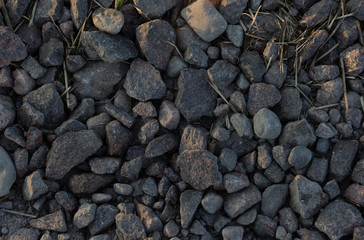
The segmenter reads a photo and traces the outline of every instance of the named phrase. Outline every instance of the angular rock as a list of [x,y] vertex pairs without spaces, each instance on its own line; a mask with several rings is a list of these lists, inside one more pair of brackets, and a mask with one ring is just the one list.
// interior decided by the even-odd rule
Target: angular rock
[[333,104],[339,102],[341,97],[343,93],[343,83],[341,78],[336,78],[336,79],[328,81],[323,83],[321,87],[317,92],[316,98],[317,102],[324,104],[322,105]]
[[210,80],[221,90],[225,90],[231,82],[233,82],[239,73],[240,72],[239,68],[225,60],[219,60],[215,62],[213,66],[209,68],[207,72]]
[[204,190],[215,183],[218,177],[218,173],[217,158],[211,153],[206,150],[185,150],[179,155],[177,160],[177,164],[180,170],[180,174],[183,180],[192,186],[195,190]]
[[288,185],[286,184],[274,184],[265,189],[265,190],[262,195],[262,200],[261,207],[263,215],[267,216],[271,218],[274,218],[278,212],[279,209],[283,206],[287,199],[288,195]]
[[[328,32],[325,30],[321,29],[314,32],[313,32],[310,39],[302,49],[299,59],[302,63],[313,57],[316,52],[318,49],[325,41],[328,37]],[[326,1],[327,0],[322,0],[322,1]]]
[[136,215],[132,214],[126,214],[120,213],[116,215],[115,219],[117,230],[117,235],[121,234],[120,235],[119,239],[123,239],[138,240],[146,239],[147,235],[144,227],[140,219]]
[[354,15],[352,15],[358,19],[358,20],[362,21],[364,20],[364,16],[363,12],[364,8],[364,2],[361,0],[351,0],[347,2],[347,6],[346,6],[350,11],[354,13]]
[[205,116],[213,116],[213,111],[216,105],[215,101],[217,94],[209,84],[208,81],[208,75],[206,70],[197,70],[189,68],[190,69],[183,69],[178,80],[178,92],[175,101],[175,103],[181,114],[190,122],[199,120],[200,117]]
[[353,162],[356,156],[356,154],[358,150],[358,141],[356,140],[339,140],[335,145],[332,151],[332,155],[330,161],[330,167],[329,171],[330,175],[334,178],[339,182],[343,181],[345,177],[349,175],[352,169]]
[[47,157],[46,174],[46,178],[56,179],[60,179],[64,177],[72,168],[82,162],[88,157],[92,155],[102,146],[102,142],[100,138],[91,130],[83,130],[76,132],[69,132],[59,137],[53,142],[50,150]]
[[48,193],[48,187],[43,180],[41,175],[39,171],[35,171],[30,175],[26,177],[24,181],[22,190],[23,196],[25,200],[30,201],[38,198],[44,194]]
[[224,175],[223,182],[224,187],[228,193],[233,193],[243,189],[249,186],[250,182],[248,178],[244,173],[232,172],[233,173],[228,173]]
[[141,13],[142,14],[149,19],[161,18],[167,11],[174,7],[176,3],[174,1],[164,0],[163,0],[156,2],[145,0],[133,0],[133,2],[138,9]]
[[11,74],[11,70],[9,66],[8,67],[4,67],[0,69],[0,87],[6,87],[10,88],[13,87],[13,80]]
[[203,192],[192,190],[187,190],[183,192],[182,192],[180,196],[180,207],[181,225],[183,228],[187,228],[190,224],[192,221],[194,215],[199,205],[203,195]]
[[0,120],[0,131],[2,131],[8,127],[8,126],[12,125],[16,117],[15,106],[12,99],[8,96],[2,95],[0,95],[0,113],[1,111]]
[[15,1],[7,1],[6,4],[7,11],[11,22],[12,26],[16,26],[21,18],[21,17],[25,12],[28,6],[31,1],[29,0],[17,0]]
[[25,59],[27,56],[27,52],[26,48],[24,44],[21,40],[18,35],[17,35],[12,31],[8,28],[4,26],[0,26],[0,56],[2,56],[0,60],[0,67],[4,67],[9,65],[11,61],[19,61]]
[[363,226],[364,220],[359,210],[354,206],[342,200],[335,200],[326,206],[320,214],[317,219],[315,223],[315,227],[326,234],[330,239],[334,240],[338,240],[345,236],[350,235],[356,227]]
[[[7,236],[7,239],[10,240],[38,240],[39,238],[40,233],[38,229],[30,228],[20,228],[11,234]],[[6,228],[5,226],[3,229]]]
[[227,29],[226,30],[226,34],[229,40],[237,47],[241,47],[243,44],[244,35],[244,31],[242,27],[239,25],[228,25]]
[[78,204],[78,202],[77,198],[73,195],[65,191],[60,191],[55,194],[55,198],[60,205],[67,211],[69,212],[73,212],[76,208]]
[[91,235],[95,235],[109,228],[115,221],[115,217],[119,212],[119,210],[114,206],[110,204],[103,204],[97,207],[95,217],[93,221],[89,226],[88,224],[88,229]]
[[[196,33],[200,38],[207,42],[210,42],[217,38],[224,33],[227,27],[227,23],[223,16],[218,12],[210,1],[206,0],[199,0],[201,1],[196,1],[186,7],[181,11],[181,15],[189,25]],[[202,22],[201,19],[205,19]]]
[[150,142],[158,132],[159,130],[159,125],[157,120],[156,119],[152,119],[144,124],[140,129],[140,130],[138,133],[138,140],[139,140],[141,144],[146,144]]
[[73,22],[77,29],[80,29],[84,21],[87,17],[88,13],[88,4],[87,0],[72,0],[70,1],[71,5],[71,15]]
[[64,214],[61,209],[57,211],[52,213],[36,219],[33,219],[30,221],[30,225],[35,228],[45,230],[49,230],[59,232],[67,232],[67,225],[66,220]]
[[287,76],[287,65],[283,63],[280,65],[279,61],[275,61],[264,76],[264,78],[265,82],[273,85],[278,89],[282,87],[283,83]]
[[355,166],[353,170],[351,175],[351,179],[355,182],[364,185],[364,159],[363,159],[359,161],[358,161]]
[[328,171],[329,163],[327,159],[323,158],[313,158],[312,162],[306,174],[308,178],[312,180],[317,182],[322,183],[325,181]]
[[178,139],[176,139],[175,135],[171,134],[165,134],[161,136],[156,138],[149,142],[149,143],[145,150],[145,156],[149,158],[151,158],[161,156],[166,153],[178,147]]
[[160,231],[163,229],[163,225],[160,219],[154,212],[152,209],[142,204],[137,204],[136,208],[137,208],[138,215],[139,215],[147,233],[155,232],[156,231]]
[[342,57],[344,61],[345,65],[346,73],[351,74],[359,74],[363,72],[364,68],[364,47],[357,43],[349,47],[342,52],[341,51],[340,57]]
[[275,237],[275,235],[277,227],[277,223],[270,218],[266,216],[258,214],[254,226],[254,230],[259,236],[264,237]]
[[33,79],[37,79],[45,75],[47,70],[46,68],[39,64],[39,63],[37,60],[30,56],[29,56],[22,62],[21,67],[25,70],[26,70]]
[[248,1],[246,0],[222,0],[220,5],[219,8],[220,12],[229,24],[238,24],[244,9],[246,8]]
[[61,18],[61,12],[63,7],[64,1],[65,0],[40,0],[38,3],[37,9],[36,9],[34,17],[34,22],[41,24],[52,21],[52,18],[55,22],[56,21]]
[[90,167],[91,167],[91,171],[97,174],[110,174],[114,173],[121,168],[121,159],[112,157],[103,157],[101,158],[94,158],[89,161]]
[[105,126],[106,133],[106,137],[107,151],[110,156],[122,156],[131,142],[132,138],[132,134],[131,133],[127,128],[123,127],[121,123],[118,121],[114,120],[109,123]]
[[322,207],[326,205],[328,201],[328,197],[322,190],[321,186],[317,183],[309,180],[305,177],[301,175],[297,175],[294,179],[289,185],[290,191],[291,201],[290,199],[290,204],[293,210],[299,214],[302,218],[307,219],[314,216],[315,214],[319,212]]
[[[140,25],[138,27],[136,30],[136,38],[141,49],[141,50],[149,62],[154,65],[157,69],[164,70],[166,69],[172,52],[173,52],[174,48],[170,43],[175,44],[176,38],[176,34],[174,28],[167,22],[163,20],[157,19]],[[161,6],[159,3],[159,7]]]
[[311,72],[310,73],[310,77],[314,80],[320,82],[320,81],[324,81],[334,79],[339,76],[340,72],[339,67],[335,65],[317,65],[319,66],[314,66]]
[[26,145],[25,138],[23,137],[23,133],[21,129],[18,127],[9,127],[4,130],[4,135],[8,140],[12,141],[22,147],[25,147]]
[[63,43],[59,40],[56,38],[50,38],[48,42],[45,43],[40,47],[39,52],[39,60],[41,64],[47,67],[55,66],[59,66],[63,64],[64,58],[63,60],[64,54],[64,50]]
[[270,110],[266,108],[262,108],[254,115],[253,120],[254,131],[256,135],[260,138],[265,139],[274,139],[278,137],[280,135],[282,127],[280,121],[275,113]]
[[230,121],[232,125],[237,133],[239,137],[244,137],[250,139],[252,139],[254,135],[252,125],[249,119],[244,115],[239,113],[236,113],[231,116]]
[[300,25],[306,27],[312,27],[325,18],[332,12],[334,12],[338,5],[336,1],[330,0],[321,0],[315,4],[303,15],[303,19],[300,21]]
[[70,190],[74,193],[77,194],[88,194],[96,192],[99,189],[106,186],[111,183],[114,179],[114,175],[98,175],[91,173],[82,173],[84,174],[73,175],[70,177],[68,185]]
[[81,36],[82,44],[96,52],[99,57],[104,61],[108,63],[118,63],[122,61],[126,61],[134,58],[138,55],[138,52],[132,41],[128,38],[124,36],[120,35],[112,35],[104,32],[94,31],[83,31]]
[[224,208],[225,212],[229,215],[230,218],[234,218],[243,213],[250,208],[261,201],[261,194],[259,190],[253,185],[249,186],[249,187],[238,192],[227,195],[227,196],[224,203]]
[[239,65],[243,73],[248,80],[252,83],[262,82],[261,81],[266,69],[264,62],[259,53],[255,51],[251,52],[249,51],[245,51],[240,57],[240,63]]
[[54,133],[58,136],[60,136],[67,132],[72,132],[84,130],[87,130],[87,126],[84,124],[74,119],[70,119],[66,121],[65,121],[58,127],[54,130]]
[[201,49],[194,46],[188,46],[185,52],[184,53],[184,60],[188,63],[197,67],[198,68],[207,68],[208,66],[208,61],[209,59],[207,54]]
[[281,101],[281,96],[279,92],[276,87],[270,84],[260,83],[254,83],[250,86],[249,91],[249,93],[247,105],[248,110],[251,115],[255,115],[260,109],[265,108],[269,108],[274,106]]
[[31,78],[27,72],[22,69],[18,69],[14,71],[13,70],[12,74],[14,81],[14,85],[13,90],[19,95],[24,95],[28,93],[33,90],[35,86],[35,82],[33,78]]
[[73,218],[73,224],[76,228],[80,229],[86,227],[94,220],[96,212],[97,204],[83,203],[80,207],[75,214]]
[[38,53],[39,48],[42,44],[43,43],[40,30],[39,30],[38,26],[37,26],[33,24],[33,25],[29,27],[29,24],[24,24],[18,29],[17,34],[19,36],[26,46],[27,50],[29,54],[34,54]]
[[66,66],[68,71],[72,73],[74,73],[82,69],[86,64],[87,63],[85,59],[80,55],[67,55],[66,58]]
[[311,145],[316,142],[316,137],[314,134],[314,130],[312,126],[308,123],[306,119],[296,121],[287,123],[283,128],[282,133],[279,139],[279,143],[282,144],[287,144],[295,146],[296,145],[300,145],[307,146]]
[[168,100],[164,100],[160,106],[159,115],[159,123],[165,128],[169,130],[172,130],[177,128],[180,120],[180,114],[174,103]]
[[203,150],[207,148],[207,139],[208,133],[205,129],[199,128],[197,128],[191,125],[187,125],[184,129],[181,137],[179,151],[181,153],[185,150]]
[[280,119],[285,120],[295,120],[299,118],[302,108],[303,104],[301,99],[299,90],[293,87],[284,87],[280,92],[281,96],[281,100],[278,105],[279,109],[278,112]]
[[284,208],[279,211],[279,224],[285,228],[285,229],[288,233],[292,233],[296,231],[298,228],[298,219],[294,212],[293,212],[291,208]]
[[357,205],[358,206],[364,206],[364,186],[361,185],[356,183],[352,183],[354,184],[349,185],[345,191],[344,193],[344,197],[349,201]]
[[177,29],[176,33],[177,37],[176,42],[179,49],[183,52],[185,52],[189,45],[190,46],[195,46],[205,51],[208,51],[210,44],[201,39],[188,24],[185,24],[185,25]]
[[6,151],[1,145],[0,148],[0,170],[1,168],[0,175],[0,197],[2,197],[8,194],[12,185],[15,182],[16,178],[16,171],[12,161],[9,155]]
[[116,107],[110,103],[106,103],[108,104],[105,104],[105,108],[106,112],[123,124],[125,126],[129,128],[131,128],[133,125],[135,121],[135,119],[123,110]]

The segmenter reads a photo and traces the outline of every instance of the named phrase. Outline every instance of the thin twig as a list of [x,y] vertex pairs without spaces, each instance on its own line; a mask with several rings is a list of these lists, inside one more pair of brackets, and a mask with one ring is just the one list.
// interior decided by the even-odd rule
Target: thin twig
[[[65,84],[65,88],[68,89],[68,76],[66,66],[65,60],[63,63],[64,77]],[[66,100],[67,108],[70,109],[70,98],[69,91],[67,91],[66,94]]]
[[363,112],[364,112],[364,99],[362,95],[360,98],[360,100],[361,104]]
[[344,61],[342,57],[340,57],[340,64],[342,73],[342,77],[344,90],[344,96],[346,111],[348,110],[348,105],[347,92],[346,85],[345,70]]
[[34,18],[38,3],[38,0],[36,0],[34,3],[30,19],[28,27],[29,26],[30,28],[33,24]]
[[225,97],[217,87],[209,78],[208,81],[208,82],[210,85],[218,94],[229,106],[233,111],[234,113],[238,113],[238,111],[236,109]]
[[0,210],[4,212],[13,214],[32,218],[37,218],[37,216],[30,214],[20,212],[6,209],[2,208]]
[[164,42],[165,42],[174,47],[181,58],[182,59],[184,59],[180,51],[177,46],[173,43],[169,41],[165,40]]
[[58,31],[62,36],[66,42],[68,47],[69,45],[70,47],[70,44],[68,40],[65,36],[63,32],[62,31],[55,22],[53,17],[50,15],[49,15],[51,18],[53,24],[56,28]]
[[257,16],[262,5],[260,5],[257,10],[255,14],[253,20],[252,18],[252,22],[249,27],[249,29],[250,31],[256,21]]
[[317,62],[324,58],[325,57],[329,54],[336,48],[338,47],[340,43],[338,43],[336,44],[326,52],[322,55],[319,57],[318,56]]
[[323,109],[333,107],[340,106],[340,103],[333,103],[335,104],[330,104],[317,107],[314,106],[315,109],[320,110],[318,109]]
[[4,16],[5,20],[6,23],[10,30],[14,30],[13,29],[8,13],[5,5],[4,0],[0,0],[0,7]]
[[245,35],[250,37],[258,39],[264,41],[268,40],[262,37],[257,36],[249,33],[245,33]]

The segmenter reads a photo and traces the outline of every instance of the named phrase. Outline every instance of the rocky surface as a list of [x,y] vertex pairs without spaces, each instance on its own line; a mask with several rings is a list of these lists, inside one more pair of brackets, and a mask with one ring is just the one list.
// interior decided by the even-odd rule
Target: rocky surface
[[363,0],[338,1],[332,0],[283,1],[271,0],[137,0],[123,1],[101,0],[5,0],[0,12],[0,240],[69,240],[123,240],[127,239],[174,240],[231,240],[363,239],[364,175],[363,85],[364,69]]

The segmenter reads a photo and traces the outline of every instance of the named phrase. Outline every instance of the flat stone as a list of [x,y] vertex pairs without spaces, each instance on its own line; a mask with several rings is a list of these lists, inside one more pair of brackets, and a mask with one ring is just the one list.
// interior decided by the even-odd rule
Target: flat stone
[[48,187],[43,180],[41,175],[39,171],[36,171],[31,174],[25,178],[23,185],[22,191],[24,199],[28,201],[30,201],[38,198],[44,194],[48,193]]
[[244,235],[244,228],[240,226],[227,226],[229,227],[225,227],[222,231],[222,235],[224,240],[229,240],[227,239],[236,240],[242,240]]
[[176,98],[175,103],[181,114],[185,117],[188,122],[197,121],[203,116],[213,116],[213,111],[216,105],[216,101],[217,94],[209,84],[207,71],[202,69],[200,70],[190,69],[183,69],[178,80],[178,90]]
[[231,173],[226,173],[224,176],[223,180],[223,184],[225,188],[228,193],[233,193],[243,189],[249,186],[250,182],[248,178],[244,173],[233,172]]
[[278,137],[280,135],[282,127],[280,121],[275,113],[270,110],[266,108],[262,108],[254,115],[253,120],[254,131],[256,135],[260,138],[265,139],[274,139]]
[[0,197],[2,197],[8,194],[10,190],[11,186],[12,186],[16,179],[16,171],[12,160],[7,152],[4,148],[0,146],[0,168],[2,169],[0,173]]
[[[313,57],[314,55],[318,49],[325,41],[328,37],[328,32],[325,30],[321,29],[314,32],[313,32],[310,38],[310,39],[304,47],[303,47],[299,58],[302,63]],[[325,0],[321,0],[323,1]]]
[[88,1],[86,0],[72,0],[70,1],[71,5],[71,17],[73,22],[77,29],[80,29],[84,21],[87,17],[88,13]]
[[12,31],[8,28],[4,26],[0,26],[0,54],[2,57],[0,61],[0,67],[4,67],[9,65],[11,61],[19,61],[25,59],[27,56],[27,51],[25,46],[18,35],[17,35]]
[[1,131],[5,130],[8,126],[12,125],[15,119],[16,114],[15,107],[15,106],[12,99],[8,96],[2,95],[0,95],[0,113],[1,111],[0,120],[0,129]]
[[144,227],[140,219],[140,218],[133,214],[126,214],[120,213],[116,215],[115,220],[117,229],[119,232],[121,240],[122,239],[133,239],[137,240],[142,239],[146,239],[147,235]]
[[280,144],[284,144],[294,145],[292,146],[298,145],[309,146],[315,143],[316,139],[312,125],[309,124],[306,119],[296,121],[292,122],[288,122],[283,128],[282,133],[280,136],[279,141]]
[[303,15],[303,19],[300,21],[300,25],[306,27],[312,27],[325,18],[332,12],[336,9],[338,5],[336,1],[330,0],[321,0],[315,4]]
[[230,218],[234,218],[241,214],[242,214],[257,203],[261,202],[261,194],[259,190],[253,185],[249,186],[249,187],[242,190],[238,192],[227,195],[227,196],[224,203],[224,209]]
[[[174,48],[171,44],[175,44],[176,38],[176,34],[174,29],[169,23],[165,21],[160,19],[156,19],[145,23],[138,26],[136,30],[136,38],[141,50],[147,59],[149,63],[153,64],[157,69],[164,70],[166,69],[172,52],[173,52]],[[162,6],[159,2],[159,7]]]
[[335,145],[332,151],[332,155],[331,155],[329,172],[332,177],[336,179],[336,181],[340,182],[344,180],[346,176],[350,175],[352,168],[352,166],[358,150],[358,145],[359,145],[357,140],[339,140]]
[[274,106],[281,101],[281,96],[278,90],[274,85],[262,83],[254,83],[250,86],[249,91],[247,106],[248,110],[251,115],[255,115],[260,109],[265,108],[269,108]]
[[364,220],[359,210],[353,205],[346,202],[342,200],[335,200],[327,205],[320,214],[317,219],[315,223],[315,227],[326,234],[330,239],[334,240],[338,240],[345,236],[352,234],[354,229],[359,226],[363,226]]
[[84,203],[79,207],[73,218],[73,224],[76,228],[80,229],[86,227],[94,220],[96,212],[97,206],[96,204]]
[[287,199],[288,195],[288,185],[286,184],[274,184],[265,189],[262,195],[262,200],[261,207],[263,215],[273,218],[276,216],[280,208],[283,206]]
[[52,146],[48,154],[47,159],[46,174],[47,178],[56,179],[60,179],[64,177],[72,168],[82,162],[88,157],[92,155],[102,146],[102,142],[100,138],[91,130],[84,130],[76,132],[69,132],[57,138],[52,144]]
[[97,207],[95,217],[93,221],[88,225],[88,229],[91,235],[95,235],[109,228],[115,221],[115,217],[119,212],[119,211],[114,205],[108,204],[103,204]]
[[364,66],[364,47],[359,44],[355,44],[350,47],[349,47],[342,52],[341,52],[340,56],[343,57],[345,65],[346,72],[350,74],[358,74],[362,73],[364,69],[363,64]]
[[214,184],[217,178],[218,171],[217,160],[216,156],[206,150],[186,150],[179,155],[177,160],[177,164],[180,169],[180,174],[183,180],[192,186],[195,190],[205,190],[210,186]]
[[199,205],[203,195],[203,192],[192,190],[187,190],[183,192],[182,192],[180,196],[180,207],[181,225],[183,228],[187,228],[190,224],[192,221],[194,215]]
[[61,209],[57,211],[52,213],[36,219],[33,219],[30,221],[30,225],[35,228],[43,230],[49,230],[59,232],[67,232],[67,227],[66,220],[64,214]]
[[61,18],[61,12],[64,4],[64,0],[40,0],[38,3],[35,13],[34,18],[34,22],[35,22],[41,25],[42,24],[46,22],[50,22],[53,18],[55,22],[56,21]]
[[90,48],[95,51],[100,58],[104,61],[108,63],[119,63],[122,61],[126,61],[134,58],[139,54],[133,42],[128,38],[124,36],[120,35],[112,35],[104,32],[96,31],[83,31],[81,37],[82,41],[81,41],[83,45]]
[[149,142],[145,150],[145,156],[149,158],[151,158],[161,156],[166,153],[175,149],[178,147],[178,139],[172,134],[165,134],[163,135],[158,137]]
[[218,60],[208,70],[207,72],[210,80],[221,90],[225,90],[231,82],[233,82],[239,73],[240,72],[239,68],[225,60]]
[[[186,7],[181,11],[181,15],[200,38],[207,42],[211,42],[225,32],[227,27],[227,23],[223,16],[222,16],[208,0],[199,0],[201,1],[196,1]],[[203,21],[200,20],[203,19]]]
[[96,192],[99,189],[106,186],[111,183],[114,179],[114,175],[99,175],[92,173],[81,173],[83,174],[73,175],[71,176],[68,183],[69,188],[73,193],[78,194],[88,194]]
[[243,73],[248,80],[252,83],[262,82],[261,81],[262,79],[266,69],[264,62],[259,53],[255,51],[244,51],[240,57],[240,63],[239,65]]
[[108,157],[104,157],[98,158],[98,157],[90,160],[89,162],[91,169],[91,171],[97,174],[110,174],[114,173],[121,168],[121,160],[120,158]]

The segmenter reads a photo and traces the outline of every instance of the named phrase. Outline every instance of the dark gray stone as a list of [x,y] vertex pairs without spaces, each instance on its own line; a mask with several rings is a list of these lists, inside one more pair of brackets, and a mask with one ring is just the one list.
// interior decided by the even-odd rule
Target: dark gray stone
[[334,178],[339,182],[343,181],[345,177],[349,175],[352,169],[353,162],[356,156],[356,154],[358,149],[358,145],[359,145],[357,140],[339,140],[335,145],[333,149],[332,154],[330,161],[330,167],[329,171],[330,175]]
[[238,24],[244,9],[246,8],[248,1],[246,0],[230,0],[232,1],[227,0],[223,0],[220,5],[219,8],[220,11],[223,16],[226,20],[228,22],[231,24]]
[[279,143],[282,144],[297,145],[309,146],[315,143],[316,139],[312,125],[309,124],[306,119],[296,121],[287,123],[283,128],[282,133],[279,139]]
[[40,0],[38,3],[37,8],[35,12],[34,18],[34,22],[40,24],[40,25],[46,22],[50,22],[53,18],[55,22],[56,21],[61,18],[61,12],[64,4],[64,0]]
[[39,60],[41,64],[47,67],[55,66],[59,66],[63,64],[64,58],[63,60],[64,54],[64,48],[63,43],[59,40],[55,38],[50,38],[48,42],[45,43],[40,47],[39,52]]
[[47,70],[46,68],[39,64],[39,62],[31,56],[29,56],[22,62],[21,67],[25,70],[26,70],[33,79],[37,79],[45,75],[45,74]]
[[296,169],[301,169],[307,166],[311,160],[312,158],[312,152],[307,147],[299,145],[299,146],[294,147],[289,155],[288,160],[289,164],[291,165]]
[[343,83],[341,78],[336,78],[336,79],[324,82],[321,87],[317,92],[316,99],[316,101],[324,105],[338,103],[343,93]]
[[96,210],[95,217],[93,221],[88,227],[88,229],[91,235],[95,235],[109,228],[115,221],[115,216],[118,214],[119,210],[114,206],[110,204],[103,204],[99,206],[98,206]]
[[288,195],[288,185],[286,184],[274,184],[265,189],[265,190],[262,194],[262,199],[261,208],[263,215],[273,218],[275,217],[279,209],[283,206],[287,199]]
[[26,201],[30,201],[38,198],[44,194],[48,193],[48,187],[43,180],[39,170],[34,172],[26,177],[23,186],[22,190],[23,196]]
[[300,93],[296,88],[292,87],[285,87],[280,91],[281,97],[281,99],[278,105],[278,111],[277,113],[282,120],[294,120],[299,119],[303,105],[303,103],[300,96]]
[[116,215],[115,220],[117,229],[116,234],[120,235],[119,239],[129,239],[134,240],[145,239],[147,236],[145,229],[140,219],[140,218],[133,214],[126,214],[120,213]]
[[242,70],[243,73],[251,83],[261,82],[261,81],[266,69],[264,62],[259,53],[255,51],[251,52],[247,51],[240,56],[240,63],[239,65]]
[[[325,41],[328,37],[328,33],[327,31],[323,29],[319,29],[312,33],[312,34],[309,40],[306,44],[302,49],[299,59],[302,63],[313,57],[316,52],[318,49]],[[333,1],[331,0],[321,0],[324,1]]]
[[335,11],[338,5],[336,1],[330,0],[321,0],[315,4],[303,15],[303,19],[300,21],[300,25],[306,27],[311,27],[315,25],[322,20],[328,16],[331,12]]
[[0,26],[0,55],[2,56],[0,60],[0,67],[4,67],[9,65],[11,61],[19,61],[25,59],[27,56],[27,50],[24,44],[21,40],[21,38],[8,28],[4,26]]
[[278,137],[280,135],[282,127],[280,121],[275,113],[270,110],[266,108],[262,108],[254,115],[253,119],[254,131],[256,135],[260,138],[265,139],[274,139]]
[[255,115],[260,109],[265,108],[269,108],[274,106],[278,103],[279,103],[281,99],[281,95],[276,87],[270,84],[260,83],[254,83],[250,86],[249,91],[249,93],[247,105],[248,110],[251,115]]
[[270,218],[266,216],[258,214],[254,226],[254,230],[259,236],[264,237],[275,237],[275,235],[277,227],[277,223]]
[[355,44],[349,47],[340,53],[340,57],[343,57],[345,65],[346,72],[349,74],[360,74],[363,72],[364,68],[364,47],[362,46],[358,43]]
[[313,158],[312,162],[306,174],[308,178],[312,180],[322,184],[325,180],[328,172],[329,163],[327,159],[323,158]]
[[274,61],[271,66],[267,72],[264,76],[264,79],[266,83],[274,85],[277,89],[281,88],[285,79],[286,79],[287,73],[287,65],[284,63],[283,62],[281,66],[280,63],[280,61]]
[[215,62],[213,66],[209,68],[207,72],[210,80],[221,90],[225,90],[231,82],[233,82],[239,73],[240,72],[239,68],[234,65],[233,65],[225,60],[219,60]]
[[70,1],[71,5],[71,14],[72,20],[77,29],[80,29],[82,25],[88,14],[88,1],[86,0],[72,0]]
[[0,95],[0,113],[1,111],[0,120],[0,130],[2,131],[5,129],[9,126],[13,124],[16,115],[15,106],[12,99],[8,96],[2,95]]
[[227,196],[224,202],[224,208],[225,212],[229,215],[230,218],[234,218],[243,213],[251,207],[257,203],[261,202],[261,194],[259,190],[253,185],[249,186],[249,187],[242,190],[238,192],[227,195]]
[[133,2],[137,8],[138,8],[142,15],[146,16],[149,19],[161,18],[166,12],[175,6],[175,1],[164,0],[157,2],[151,2],[147,0],[134,0]]
[[199,205],[203,195],[203,192],[191,190],[187,190],[183,192],[182,192],[180,196],[180,207],[181,225],[183,228],[187,228],[190,224],[192,221],[194,215]]

